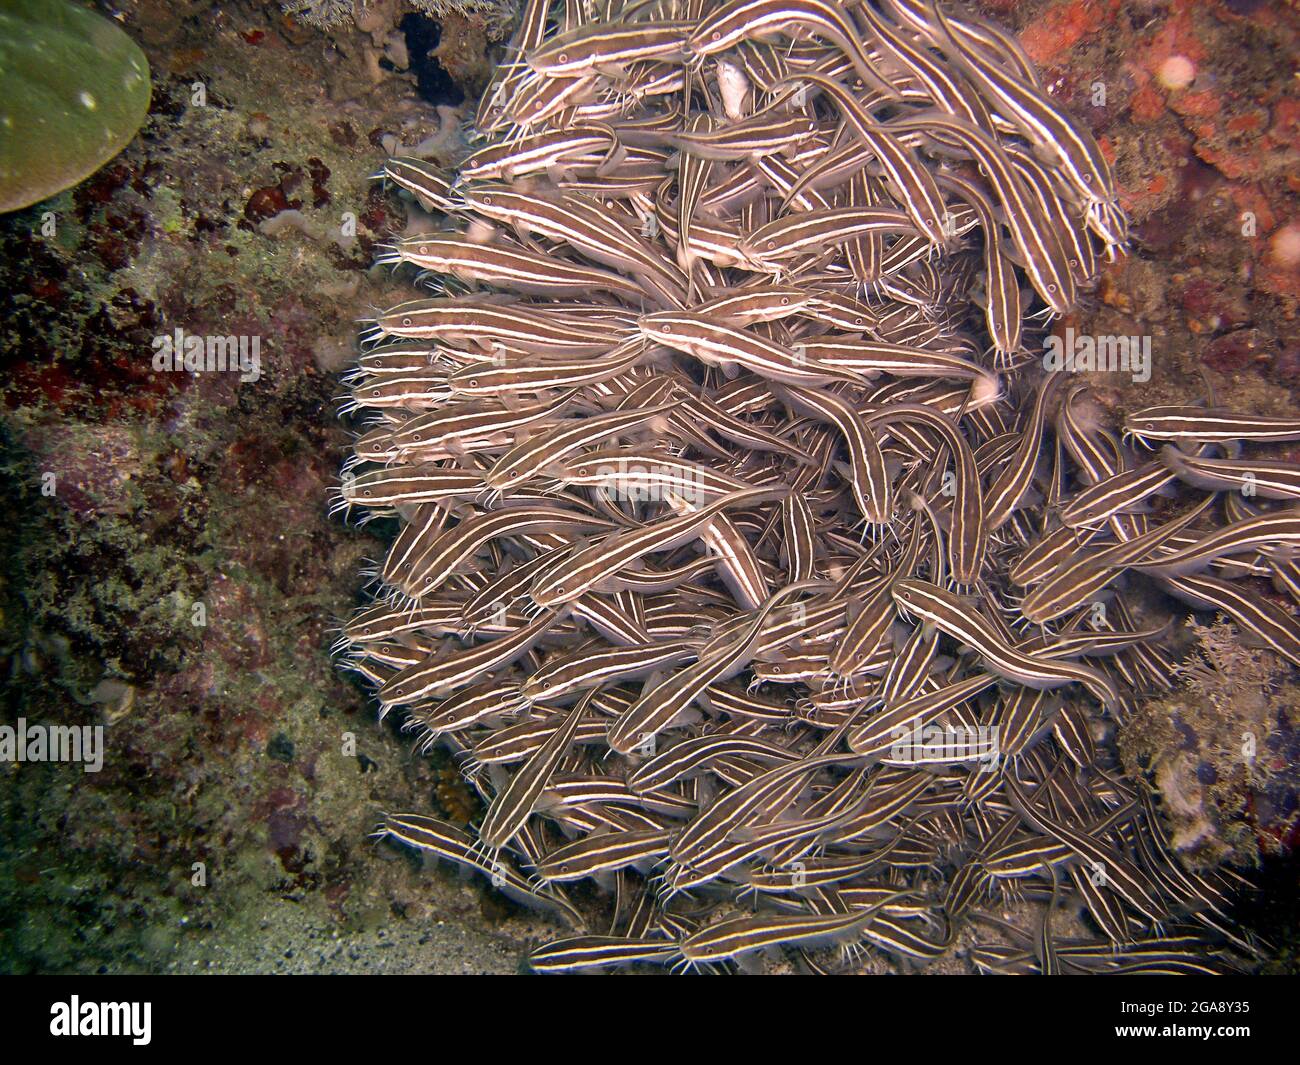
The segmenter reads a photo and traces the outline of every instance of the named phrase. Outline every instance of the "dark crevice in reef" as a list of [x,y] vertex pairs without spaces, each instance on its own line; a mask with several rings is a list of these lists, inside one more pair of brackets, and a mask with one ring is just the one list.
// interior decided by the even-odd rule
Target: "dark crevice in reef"
[[402,18],[399,27],[404,36],[409,55],[411,70],[416,74],[419,96],[433,106],[443,105],[458,106],[464,102],[465,94],[431,52],[440,44],[442,29],[436,21],[418,13],[411,13]]
[[1262,974],[1267,975],[1295,974],[1300,968],[1300,900],[1296,889],[1300,882],[1300,854],[1292,850],[1283,854],[1267,856],[1262,860],[1259,868],[1245,874],[1255,890],[1242,893],[1228,913],[1231,926],[1256,929],[1270,942]]

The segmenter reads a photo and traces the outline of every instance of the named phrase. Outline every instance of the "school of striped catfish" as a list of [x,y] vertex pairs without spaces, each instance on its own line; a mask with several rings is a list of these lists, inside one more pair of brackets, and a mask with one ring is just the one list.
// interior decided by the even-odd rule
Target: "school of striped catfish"
[[[381,172],[430,213],[429,231],[395,241],[382,256],[427,291],[376,315],[349,377],[345,408],[361,424],[335,507],[396,521],[374,602],[347,621],[336,650],[427,750],[441,745],[484,805],[480,820],[464,828],[421,813],[388,813],[377,834],[484,874],[496,888],[571,927],[529,957],[536,972],[748,969],[773,957],[815,973],[921,967],[958,951],[970,968],[995,973],[1205,973],[1250,966],[1264,946],[1229,917],[1238,874],[1190,871],[1173,851],[1153,789],[1119,769],[1114,733],[1137,704],[1171,690],[1177,670],[1169,633],[1194,610],[1225,615],[1247,639],[1300,666],[1298,470],[1271,445],[1300,439],[1300,421],[1205,404],[1114,413],[1094,402],[1089,375],[1045,371],[1042,336],[1092,289],[1101,261],[1127,252],[1126,221],[1109,164],[1085,126],[1055,103],[1012,34],[950,3],[902,0],[527,0],[507,56],[472,119],[476,143],[454,170],[397,156]],[[998,915],[1014,901],[1032,916],[1015,924]]]

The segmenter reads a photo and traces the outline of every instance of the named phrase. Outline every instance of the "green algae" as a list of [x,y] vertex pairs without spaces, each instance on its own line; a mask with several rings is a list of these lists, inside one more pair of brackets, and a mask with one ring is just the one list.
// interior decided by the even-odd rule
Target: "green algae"
[[116,155],[131,141],[145,119],[151,96],[148,61],[138,45],[111,21],[65,0],[0,0],[0,151],[0,212],[12,211],[37,203],[84,180]]

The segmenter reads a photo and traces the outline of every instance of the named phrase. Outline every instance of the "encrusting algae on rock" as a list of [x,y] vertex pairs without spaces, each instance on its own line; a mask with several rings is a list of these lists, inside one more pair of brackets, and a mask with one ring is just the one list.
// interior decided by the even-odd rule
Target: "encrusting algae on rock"
[[1300,691],[1292,670],[1271,651],[1245,646],[1240,630],[1223,619],[1203,625],[1190,618],[1186,624],[1196,639],[1193,649],[1177,670],[1178,685],[1168,696],[1143,702],[1119,730],[1118,745],[1124,766],[1134,778],[1147,779],[1159,797],[1174,849],[1190,867],[1207,869],[1223,863],[1249,867],[1259,864],[1260,857],[1294,845],[1300,823],[1300,773],[1297,769],[1297,753],[1300,748]]
[[368,17],[367,9],[385,7],[397,10],[403,8],[424,13],[437,20],[460,17],[476,21],[481,25],[488,40],[500,40],[509,31],[518,11],[516,0],[281,0],[281,7],[286,13],[325,30],[340,25],[349,18]]

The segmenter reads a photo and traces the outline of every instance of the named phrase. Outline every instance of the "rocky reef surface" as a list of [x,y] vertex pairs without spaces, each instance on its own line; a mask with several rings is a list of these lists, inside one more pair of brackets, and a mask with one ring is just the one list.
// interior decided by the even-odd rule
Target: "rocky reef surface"
[[[408,206],[368,178],[391,150],[446,156],[457,151],[457,106],[479,93],[492,67],[501,9],[374,0],[365,4],[130,0],[103,5],[145,49],[153,74],[153,106],[141,136],[89,181],[42,204],[0,217],[0,485],[0,645],[4,724],[104,725],[103,769],[28,762],[0,763],[0,971],[514,971],[538,920],[487,891],[366,840],[382,805],[466,821],[476,810],[451,767],[418,756],[329,662],[329,629],[358,602],[357,570],[382,549],[374,534],[326,518],[325,500],[349,439],[334,415],[335,375],[353,354],[357,317],[410,294],[371,266],[375,244],[408,229]],[[1300,43],[1300,17],[1281,0],[985,0],[975,6],[1013,26],[1059,97],[1088,122],[1115,165],[1138,238],[1069,327],[1095,334],[1153,336],[1152,380],[1095,379],[1099,401],[1122,407],[1197,400],[1208,386],[1233,407],[1294,415],[1300,378],[1299,108],[1291,65]],[[1242,920],[1268,926],[1280,969],[1296,967],[1298,697],[1287,676],[1205,616],[1180,634],[1190,653],[1178,692],[1138,717],[1120,742],[1127,764],[1160,789],[1189,863],[1237,862],[1263,886]],[[158,370],[159,338],[183,335],[258,338],[257,374]],[[1224,754],[1253,728],[1261,746],[1256,768],[1243,775]]]

